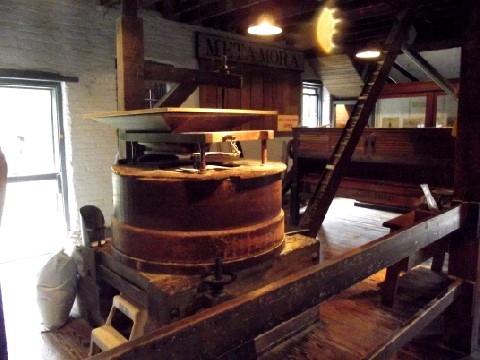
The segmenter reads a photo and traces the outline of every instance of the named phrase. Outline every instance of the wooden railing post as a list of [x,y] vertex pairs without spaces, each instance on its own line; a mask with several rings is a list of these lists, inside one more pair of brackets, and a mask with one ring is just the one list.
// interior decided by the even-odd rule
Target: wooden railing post
[[480,322],[480,285],[479,269],[480,249],[480,238],[479,229],[480,223],[479,212],[480,204],[468,204],[468,213],[466,214],[465,225],[461,230],[452,234],[452,240],[450,244],[448,274],[464,279],[461,292],[452,305],[445,313],[445,329],[444,338],[445,342],[449,347],[469,353],[471,353],[478,349],[479,330]]
[[455,152],[455,167],[454,198],[467,204],[466,225],[462,230],[456,233],[451,245],[449,257],[449,273],[465,280],[461,294],[446,313],[445,334],[446,341],[449,346],[471,353],[478,349],[478,342],[480,318],[480,275],[480,245],[479,221],[480,193],[480,146],[478,140],[480,136],[480,123],[477,118],[480,111],[480,103],[478,99],[478,84],[480,80],[480,54],[477,50],[480,46],[480,3],[475,0],[467,0],[470,13],[470,20],[468,29],[465,35],[466,41],[462,48],[459,100],[458,111],[458,127]]

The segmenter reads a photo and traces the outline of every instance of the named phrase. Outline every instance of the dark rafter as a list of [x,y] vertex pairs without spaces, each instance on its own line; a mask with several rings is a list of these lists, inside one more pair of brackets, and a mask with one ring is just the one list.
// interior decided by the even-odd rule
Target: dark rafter
[[[304,40],[313,36],[315,21],[318,11],[326,4],[331,4],[339,10],[335,14],[341,21],[338,26],[335,42],[343,53],[350,54],[367,43],[383,43],[395,16],[404,6],[405,0],[336,0],[332,1],[322,0],[255,0],[137,0],[139,8],[159,11],[163,17],[172,20],[238,34],[246,34],[246,29],[262,12],[268,12],[274,15],[275,21],[283,27],[284,32],[275,38],[276,41],[283,41],[290,47],[312,54],[317,54],[316,43]],[[466,0],[418,0],[418,5],[413,21],[417,34],[415,42],[412,46],[416,51],[435,50],[462,45],[469,11]],[[121,0],[100,0],[102,6],[119,8]]]
[[394,62],[394,63],[393,67],[400,72],[403,76],[407,77],[410,81],[419,81],[419,79],[418,78],[414,76],[397,62]]

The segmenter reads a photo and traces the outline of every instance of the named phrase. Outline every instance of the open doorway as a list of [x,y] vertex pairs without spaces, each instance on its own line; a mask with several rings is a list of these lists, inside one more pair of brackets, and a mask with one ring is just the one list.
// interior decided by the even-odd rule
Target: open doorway
[[0,80],[0,146],[6,157],[9,169],[5,204],[0,235],[0,263],[33,257],[58,251],[65,243],[67,237],[68,221],[66,201],[66,187],[63,132],[61,117],[61,88],[59,83],[23,81],[18,80],[12,81]]

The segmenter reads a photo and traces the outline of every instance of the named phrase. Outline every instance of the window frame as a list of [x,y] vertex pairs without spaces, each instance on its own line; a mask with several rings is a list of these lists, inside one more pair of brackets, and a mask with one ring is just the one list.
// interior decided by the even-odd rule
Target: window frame
[[58,188],[62,195],[63,211],[67,230],[70,231],[71,227],[69,211],[67,171],[66,168],[66,155],[63,110],[62,83],[61,81],[44,80],[23,78],[0,77],[0,86],[5,87],[18,88],[45,89],[51,91],[52,120],[53,138],[54,145],[58,152],[54,154],[58,167],[58,172],[54,173],[14,177],[8,177],[7,182],[29,181],[40,180],[57,180],[58,184]]
[[[302,81],[302,98],[301,107],[302,111],[301,112],[301,126],[310,127],[317,127],[321,126],[322,112],[323,85],[319,83],[308,81]],[[314,126],[311,126],[304,124],[304,116],[303,118],[305,104],[304,100],[304,96],[316,97],[316,115],[317,113],[315,124]],[[305,93],[305,89],[310,89],[315,91],[315,94]]]

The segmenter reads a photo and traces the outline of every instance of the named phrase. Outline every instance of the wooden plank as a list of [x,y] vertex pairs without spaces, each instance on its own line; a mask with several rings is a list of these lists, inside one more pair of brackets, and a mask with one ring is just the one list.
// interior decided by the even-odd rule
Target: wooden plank
[[145,80],[158,80],[167,82],[188,83],[199,85],[210,85],[234,88],[242,88],[242,76],[238,75],[222,73],[220,72],[206,71],[184,68],[176,68],[171,66],[167,66],[149,61],[145,61]]
[[384,276],[384,271],[379,272],[356,284],[314,308],[318,310],[318,321],[303,331],[293,336],[258,358],[262,360],[290,359],[301,360],[313,359],[332,360],[355,360],[363,358],[381,348],[383,344],[389,344],[393,334],[401,333],[403,328],[408,328],[408,334],[419,331],[421,327],[412,328],[409,324],[414,321],[422,309],[428,309],[427,304],[435,305],[437,297],[446,291],[453,280],[444,275],[436,274],[421,266],[404,275],[401,279],[401,294],[399,303],[394,309],[385,307],[380,304],[381,293],[380,286]]
[[233,109],[201,108],[191,108],[166,107],[162,108],[156,108],[127,111],[105,112],[85,115],[85,118],[90,118],[100,122],[105,123],[118,129],[131,130],[155,130],[159,132],[172,132],[213,131],[232,130],[237,128],[244,123],[260,117],[276,115],[276,111]]
[[469,10],[469,23],[465,38],[466,42],[462,48],[460,82],[460,95],[458,107],[458,126],[455,156],[455,174],[454,197],[463,201],[468,202],[477,208],[477,212],[471,222],[471,227],[467,233],[451,242],[454,247],[454,259],[450,260],[449,269],[453,275],[465,274],[465,278],[471,281],[469,288],[465,295],[459,298],[454,305],[452,312],[447,315],[447,324],[449,331],[447,335],[447,340],[450,346],[470,352],[476,351],[479,347],[478,343],[480,319],[480,279],[479,275],[480,253],[480,244],[478,204],[480,200],[480,148],[478,140],[480,136],[480,124],[478,120],[478,114],[480,110],[480,103],[478,99],[478,86],[480,79],[480,54],[477,50],[480,46],[480,2],[469,0],[465,3]]
[[[264,104],[263,81],[263,77],[256,74],[251,74],[251,81],[250,86],[251,84],[250,99],[250,105],[252,109],[264,109]],[[251,124],[251,129],[265,129],[265,122],[263,118],[255,120]]]
[[225,90],[226,97],[225,102],[225,108],[241,108],[241,89],[229,88]]
[[121,16],[117,22],[117,36],[116,40],[117,52],[117,78],[118,100],[118,110],[126,110],[141,109],[146,107],[145,98],[145,83],[142,75],[139,70],[143,68],[144,60],[144,40],[143,23],[142,19],[132,16]]
[[230,139],[234,139],[237,141],[266,140],[275,138],[273,130],[244,130],[242,131],[205,132],[194,133],[196,132],[174,133],[126,133],[120,136],[120,140],[144,142],[164,142],[194,144],[192,143],[207,144],[224,142]]
[[154,107],[178,107],[185,102],[188,98],[196,89],[198,85],[194,83],[180,83],[173,86],[171,90],[166,94],[160,100]]
[[0,71],[0,78],[2,78],[2,83],[8,83],[10,79],[15,79],[14,81],[18,82],[17,78],[26,79],[46,81],[51,81],[70,82],[79,83],[79,78],[75,76],[66,76],[56,73],[38,70],[28,70],[12,69],[8,69],[2,68]]
[[455,198],[462,200],[476,202],[480,202],[480,148],[478,139],[480,138],[480,123],[477,116],[480,112],[480,101],[478,101],[478,85],[480,82],[480,54],[478,50],[480,47],[480,7],[478,1],[468,1],[470,12],[470,24],[466,44],[462,47],[461,62],[460,85],[460,95],[458,107],[458,126],[455,157]]
[[98,272],[98,277],[110,284],[122,293],[124,293],[127,298],[131,299],[137,303],[144,307],[148,307],[148,300],[146,292],[124,278],[117,273],[112,272],[112,271],[103,265],[99,265],[97,270]]
[[479,272],[478,274],[480,256],[479,227],[480,210],[478,204],[471,203],[466,205],[470,208],[468,221],[469,227],[462,227],[462,230],[453,234],[449,251],[449,258],[448,271],[451,275],[460,277],[467,280],[464,284],[464,290],[446,314],[445,320],[446,324],[445,342],[452,348],[469,353],[476,351],[479,347],[478,343],[480,323],[480,305]]
[[418,53],[415,51],[408,45],[404,43],[402,46],[402,52],[426,74],[441,88],[449,95],[454,99],[458,100],[457,94],[455,94],[454,86],[446,79]]
[[111,351],[99,354],[96,359],[114,358],[129,359],[141,358],[153,359],[168,353],[171,358],[185,359],[199,359],[214,358],[243,343],[249,342],[258,335],[263,333],[340,292],[362,279],[395,262],[460,228],[464,222],[466,208],[459,206],[428,220],[407,228],[404,232],[393,233],[352,250],[337,258],[328,260],[232,300],[157,330],[141,338],[123,345]]
[[392,356],[412,339],[416,335],[442,313],[444,312],[447,307],[453,303],[455,297],[460,291],[462,284],[462,279],[458,279],[453,283],[441,294],[435,299],[431,301],[416,314],[404,327],[392,334],[388,341],[363,358],[366,359],[387,359]]
[[[245,71],[243,73],[243,85],[241,89],[241,96],[240,101],[242,110],[243,109],[251,109],[251,101],[251,75],[249,72]],[[243,130],[253,129],[252,128],[249,124],[243,124],[241,128]]]

